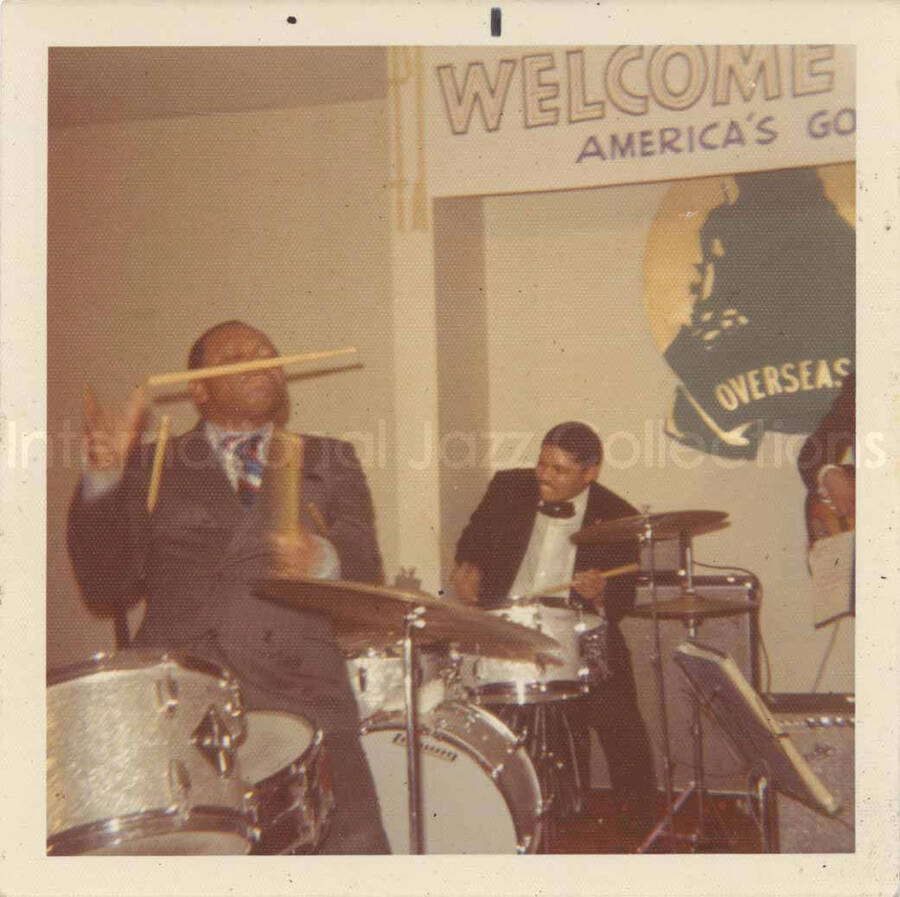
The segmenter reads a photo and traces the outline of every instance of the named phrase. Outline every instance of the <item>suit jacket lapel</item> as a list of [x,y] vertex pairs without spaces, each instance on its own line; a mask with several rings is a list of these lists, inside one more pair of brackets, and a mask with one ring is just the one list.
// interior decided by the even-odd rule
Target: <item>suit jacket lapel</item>
[[507,596],[513,585],[517,573],[529,545],[536,519],[539,496],[536,480],[532,476],[512,509],[511,519],[498,521],[498,525],[507,533],[502,558],[498,558],[498,568],[502,570],[502,574],[498,576],[495,585],[495,591],[503,597]]
[[191,498],[205,508],[218,521],[233,521],[237,511],[243,511],[244,507],[239,500],[206,436],[204,425],[202,420],[196,426],[174,441],[175,459],[173,467],[174,483],[183,496]]
[[[588,488],[588,499],[582,524],[582,528],[602,518],[602,498],[600,490],[596,483],[591,482]],[[574,572],[578,573],[591,568],[596,554],[596,545],[582,543],[577,547],[574,568]]]
[[524,500],[517,510],[517,521],[510,521],[511,534],[514,540],[510,552],[510,557],[515,559],[515,564],[512,572],[513,578],[523,560],[531,538],[536,520],[538,498],[535,490],[534,500]]

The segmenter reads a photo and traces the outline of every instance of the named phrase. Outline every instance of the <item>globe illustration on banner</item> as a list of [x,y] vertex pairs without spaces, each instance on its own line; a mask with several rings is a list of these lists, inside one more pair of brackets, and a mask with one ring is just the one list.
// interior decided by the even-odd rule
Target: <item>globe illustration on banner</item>
[[755,458],[763,432],[809,433],[829,407],[854,363],[855,249],[854,164],[847,164],[740,174],[675,182],[669,187],[655,215],[647,242],[643,275],[648,322],[655,344],[680,381],[666,411],[666,433],[672,438],[706,452],[729,457]]

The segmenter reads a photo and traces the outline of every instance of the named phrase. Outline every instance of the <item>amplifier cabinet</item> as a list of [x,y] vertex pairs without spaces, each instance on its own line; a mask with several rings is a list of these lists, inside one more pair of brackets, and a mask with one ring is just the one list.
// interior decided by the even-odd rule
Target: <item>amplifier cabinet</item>
[[[693,779],[691,727],[693,719],[690,690],[683,674],[673,659],[674,650],[689,636],[685,622],[678,620],[660,620],[661,652],[674,787],[679,790],[689,785]],[[620,626],[631,654],[639,706],[653,745],[658,786],[663,788],[663,731],[656,674],[653,663],[655,652],[654,622],[650,618],[631,617],[623,620]],[[730,616],[706,619],[697,627],[697,639],[703,643],[732,656],[743,674],[755,688],[759,687],[758,657],[757,653],[758,611],[755,607]],[[707,789],[713,792],[726,793],[747,792],[746,771],[743,761],[713,718],[704,713],[702,720],[704,761]],[[741,603],[757,599],[758,581],[752,576],[694,576],[694,590],[700,597]],[[677,597],[684,590],[678,577],[661,575],[656,588],[656,599],[664,601]],[[649,585],[638,584],[636,605],[650,604],[651,598]],[[592,774],[592,781],[600,777]]]
[[788,733],[794,745],[833,796],[842,804],[834,816],[828,816],[780,793],[776,795],[777,833],[777,850],[782,853],[824,853],[853,852],[855,848],[855,715],[853,695],[820,693],[816,694],[773,694],[764,696],[767,706],[783,730]]

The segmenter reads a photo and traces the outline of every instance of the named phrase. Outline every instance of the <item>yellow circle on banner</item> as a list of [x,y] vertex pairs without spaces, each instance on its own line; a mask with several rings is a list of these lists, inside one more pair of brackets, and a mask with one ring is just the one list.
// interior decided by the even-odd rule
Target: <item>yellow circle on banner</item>
[[[702,294],[703,263],[700,232],[711,210],[724,204],[734,205],[739,196],[739,187],[734,177],[725,175],[674,182],[667,190],[653,219],[647,241],[644,264],[644,293],[649,325],[654,342],[660,354],[664,354],[682,326],[689,324],[697,295],[691,290],[699,285]],[[822,166],[815,169],[826,195],[842,218],[851,228],[855,228],[855,166],[853,162]]]

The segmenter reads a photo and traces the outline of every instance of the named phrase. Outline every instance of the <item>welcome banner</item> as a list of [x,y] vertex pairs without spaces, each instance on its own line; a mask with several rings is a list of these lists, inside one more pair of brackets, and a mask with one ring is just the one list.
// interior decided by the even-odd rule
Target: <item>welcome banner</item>
[[414,78],[403,79],[407,89],[415,89],[427,167],[427,190],[430,195],[492,194],[660,180],[851,161],[855,156],[855,51],[851,45],[671,46],[485,48],[481,47],[425,48]]

